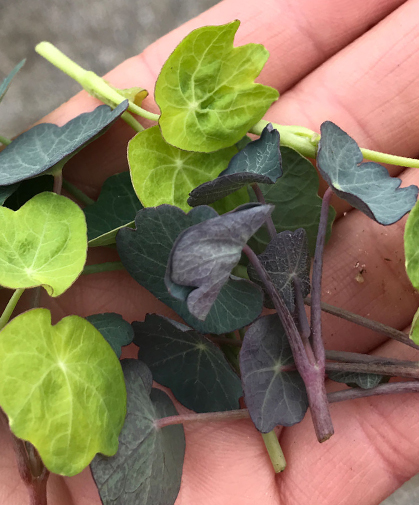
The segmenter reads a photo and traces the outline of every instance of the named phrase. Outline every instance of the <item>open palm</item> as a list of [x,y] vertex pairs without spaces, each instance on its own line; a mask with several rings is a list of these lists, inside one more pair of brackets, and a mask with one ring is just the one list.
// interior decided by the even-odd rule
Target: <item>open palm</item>
[[[317,130],[324,120],[334,121],[366,148],[412,157],[418,156],[419,116],[416,106],[419,102],[419,65],[418,0],[299,0],[266,0],[262,2],[227,0],[151,45],[144,53],[125,62],[106,76],[117,87],[143,86],[151,91],[160,68],[175,45],[194,28],[207,24],[222,24],[238,18],[242,21],[236,43],[258,42],[267,46],[271,56],[259,80],[280,90],[281,98],[269,111],[266,118],[281,124],[297,124]],[[419,470],[418,398],[412,394],[395,397],[382,397],[332,405],[331,410],[336,434],[323,445],[317,444],[309,413],[300,425],[277,431],[289,466],[283,474],[275,475],[260,436],[249,421],[185,426],[187,446],[181,490],[176,505],[296,505],[377,504]],[[403,330],[410,323],[419,301],[404,273],[403,234],[404,221],[384,229],[344,203],[335,201],[338,215],[331,240],[326,250],[323,286],[323,300]],[[51,308],[56,319],[71,313],[82,315],[108,311],[119,312],[128,320],[141,320],[148,311],[173,316],[172,312],[136,283],[123,271],[84,277],[59,299],[42,301]],[[126,169],[126,142],[134,133],[120,121],[105,135],[73,159],[64,170],[66,178],[94,197],[107,176]],[[385,354],[414,359],[414,352],[367,330],[325,315],[323,327],[326,348]],[[92,505],[101,503],[89,472],[68,479],[52,476],[49,482],[49,504],[54,505]],[[5,428],[0,434],[0,504],[20,505],[27,503],[26,491],[18,476],[8,434]],[[82,92],[45,119],[61,125],[78,114],[94,107],[97,101]],[[391,174],[400,174],[404,185],[419,183],[419,174],[415,169],[403,170],[392,166]],[[94,250],[89,260],[95,262],[114,259],[115,252]],[[364,283],[356,282],[357,264],[364,265]],[[145,107],[155,108],[151,100]]]

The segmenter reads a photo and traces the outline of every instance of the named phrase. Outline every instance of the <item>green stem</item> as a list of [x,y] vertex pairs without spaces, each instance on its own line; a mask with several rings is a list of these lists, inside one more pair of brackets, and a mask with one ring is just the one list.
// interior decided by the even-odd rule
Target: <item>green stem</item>
[[20,288],[16,289],[9,301],[3,313],[0,318],[0,330],[1,330],[5,327],[9,320],[20,298],[25,290],[24,288]]
[[0,135],[0,143],[6,146],[12,143],[12,140],[9,139]]
[[261,434],[270,458],[274,469],[275,473],[279,473],[286,469],[286,461],[282,449],[280,445],[277,437],[274,430],[273,430],[268,433],[263,433]]
[[62,184],[63,189],[64,189],[69,193],[77,200],[81,203],[87,206],[95,203],[95,201],[89,197],[83,192],[74,185],[67,181],[68,180],[63,179]]
[[82,272],[82,275],[86,275],[98,273],[105,272],[120,270],[124,270],[125,268],[122,263],[123,262],[117,261],[115,262],[107,262],[96,264],[89,265],[85,266]]
[[[114,89],[102,78],[93,72],[84,69],[68,57],[52,44],[48,42],[41,42],[35,48],[36,52],[42,56],[55,66],[75,80],[90,94],[100,99],[109,105],[114,107],[127,99]],[[160,116],[144,109],[129,101],[129,105],[128,110],[133,113],[140,116],[157,122]]]

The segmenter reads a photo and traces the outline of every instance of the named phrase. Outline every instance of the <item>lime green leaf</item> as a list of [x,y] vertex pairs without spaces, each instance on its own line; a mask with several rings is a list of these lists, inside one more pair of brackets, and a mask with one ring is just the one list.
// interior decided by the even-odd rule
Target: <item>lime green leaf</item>
[[46,467],[54,473],[70,476],[81,472],[98,452],[111,456],[116,453],[118,446],[118,437],[123,425],[126,411],[126,393],[123,375],[118,359],[109,345],[95,327],[79,316],[66,316],[56,326],[51,326],[51,313],[46,309],[34,309],[16,317],[1,331],[0,346],[0,405],[9,418],[10,428],[16,436],[32,443],[38,451]]
[[81,209],[73,202],[67,198],[53,193],[44,192],[37,195],[16,211],[0,206],[0,285],[13,289],[43,286],[50,296],[57,297],[69,288],[80,274],[86,261],[87,243],[87,233],[84,215]]
[[119,117],[126,109],[129,101],[125,101],[113,110],[106,105],[99,106],[94,111],[81,114],[61,127],[48,123],[36,125],[19,136],[10,144],[0,152],[0,186],[10,185],[16,182],[36,176],[59,164],[63,166],[66,161],[83,147],[105,132]]
[[414,316],[409,334],[409,336],[418,346],[419,344],[419,309],[418,309]]
[[88,231],[89,247],[110,245],[115,243],[115,238],[119,229],[125,226],[134,226],[135,215],[142,207],[141,203],[138,199],[133,189],[129,172],[123,172],[109,177],[104,183],[97,202],[84,208],[84,212],[86,217]]
[[233,48],[234,36],[241,22],[237,21],[221,26],[207,26],[194,30],[180,43],[165,63],[157,80],[155,90],[155,99],[161,110],[159,124],[166,141],[182,149],[190,151],[210,152],[233,145],[241,139],[253,125],[259,121],[279,95],[275,88],[253,83],[269,57],[268,51],[260,44],[248,44]]
[[15,67],[10,73],[2,82],[0,85],[0,102],[1,102],[8,89],[10,85],[12,80],[17,73],[23,66],[24,65],[26,60],[25,59],[15,66]]
[[186,211],[191,208],[187,203],[189,194],[195,187],[216,177],[226,168],[233,155],[237,153],[237,149],[232,147],[210,154],[189,152],[183,151],[166,143],[161,134],[159,128],[155,126],[139,133],[129,142],[128,153],[128,158],[134,190],[145,207],[156,206],[166,203],[177,206]]
[[413,208],[410,213],[406,224],[404,236],[405,260],[407,273],[410,280],[415,289],[419,290],[419,239],[418,241],[419,233],[419,201]]

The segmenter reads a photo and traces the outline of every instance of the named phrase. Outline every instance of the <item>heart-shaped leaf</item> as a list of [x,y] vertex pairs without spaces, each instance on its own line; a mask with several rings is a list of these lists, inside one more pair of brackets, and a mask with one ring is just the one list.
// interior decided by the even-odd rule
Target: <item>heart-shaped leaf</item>
[[182,149],[190,151],[210,152],[230,146],[239,141],[255,123],[259,121],[279,95],[275,88],[253,83],[268,59],[269,53],[262,45],[250,44],[233,48],[234,36],[241,22],[235,21],[221,26],[207,26],[194,30],[177,46],[164,65],[157,80],[155,90],[155,99],[161,110],[159,124],[166,141]]
[[129,172],[123,172],[110,177],[104,182],[98,199],[95,203],[84,208],[88,231],[89,247],[109,245],[115,243],[115,238],[119,229],[125,226],[133,226],[136,213],[142,206],[133,189]]
[[405,261],[407,274],[411,282],[415,289],[419,290],[419,244],[418,240],[419,234],[419,203],[417,203],[412,210],[407,220],[405,228],[404,237]]
[[81,472],[98,452],[111,456],[117,451],[119,433],[123,425],[126,409],[126,392],[121,367],[115,354],[97,330],[83,318],[69,315],[52,327],[50,312],[46,309],[33,309],[16,317],[0,332],[0,405],[8,417],[11,430],[18,437],[31,442],[37,449],[46,467],[53,473],[70,476]]
[[38,175],[59,164],[63,165],[66,161],[83,147],[105,132],[119,117],[127,108],[129,101],[125,101],[113,110],[105,105],[100,106],[91,112],[81,114],[61,127],[47,123],[37,125],[23,133],[4,149],[0,153],[0,186],[6,186]]
[[14,188],[13,192],[4,203],[5,206],[13,210],[17,210],[33,197],[39,193],[47,191],[52,192],[53,190],[54,179],[52,175],[43,175],[35,178],[23,181],[10,186],[6,186],[0,187],[0,191],[9,189],[10,188]]
[[25,59],[23,60],[17,64],[14,69],[10,72],[2,82],[0,85],[0,102],[1,102],[5,95],[10,85],[12,80],[17,73],[23,66],[24,65],[26,60]]
[[273,184],[282,175],[281,160],[281,155],[279,147],[279,132],[273,128],[269,123],[262,132],[260,138],[247,144],[243,149],[232,158],[227,168],[215,179],[211,181],[200,185],[191,192],[187,203],[192,206],[209,204],[221,199],[247,185],[257,183]]
[[192,315],[201,320],[205,320],[220,291],[229,278],[232,268],[239,262],[242,250],[249,239],[258,228],[263,225],[267,217],[272,211],[274,207],[267,205],[246,205],[235,211],[203,222],[192,226],[179,235],[174,245],[169,259],[165,281],[170,293],[174,296],[187,302],[188,309]]
[[60,295],[70,287],[80,274],[85,264],[87,251],[87,231],[83,212],[76,204],[67,198],[53,193],[45,192],[37,195],[16,211],[0,206],[0,285],[13,289],[43,286],[50,296],[56,297]]
[[[314,257],[322,200],[318,195],[319,185],[319,179],[316,171],[311,162],[293,149],[281,146],[283,176],[274,184],[266,185],[261,183],[260,188],[267,203],[275,205],[272,217],[277,232],[289,230],[294,231],[299,228],[304,228],[307,234],[308,244],[310,255]],[[256,253],[262,253],[271,239],[266,227],[262,227],[256,233],[249,243]],[[330,207],[329,212],[328,232],[327,239],[330,235],[331,228],[336,212]],[[249,191],[251,200],[257,201],[253,191]]]
[[143,364],[135,360],[123,360],[122,365],[124,372],[127,390],[127,415],[119,441],[119,450],[113,458],[105,458],[99,455],[92,461],[91,468],[103,505],[173,505],[179,492],[185,451],[185,440],[183,425],[173,425],[157,429],[153,421],[178,414],[169,397],[161,390],[151,389],[151,385],[145,384],[143,380],[144,375]]
[[202,183],[213,179],[228,166],[229,160],[238,152],[235,146],[209,154],[183,151],[167,143],[162,137],[159,127],[155,126],[139,133],[129,142],[128,155],[132,181],[135,191],[142,203],[146,207],[164,204],[171,204],[179,207],[186,211],[190,209],[187,201],[190,191]]
[[331,371],[327,372],[328,378],[336,382],[340,383],[344,383],[351,387],[359,387],[363,389],[369,389],[373,388],[377,386],[382,382],[384,378],[382,375],[363,373],[343,372]]
[[151,370],[154,380],[164,386],[169,387],[176,398],[182,405],[197,412],[213,412],[231,410],[239,408],[239,398],[243,395],[240,379],[233,371],[220,349],[204,336],[187,327],[180,328],[175,322],[157,315],[147,315],[144,322],[134,322],[133,326],[135,334],[134,343],[139,346],[138,359],[146,363]]
[[112,348],[117,356],[120,358],[122,347],[128,345],[133,341],[134,335],[132,327],[128,322],[124,320],[120,314],[112,313],[103,313],[101,314],[96,314],[86,317],[86,320],[90,322],[102,335]]
[[229,332],[247,325],[259,316],[262,309],[262,296],[261,291],[258,287],[246,280],[229,280],[223,288],[209,313],[205,322],[200,321],[189,313],[186,303],[173,298],[168,292],[164,279],[171,250],[175,241],[180,233],[195,224],[217,216],[216,212],[209,207],[198,207],[185,214],[181,209],[167,205],[163,205],[156,208],[146,208],[139,211],[136,217],[136,230],[125,228],[120,230],[116,238],[118,252],[122,262],[129,273],[134,279],[180,315],[188,325],[203,333],[213,333],[217,334]]
[[[284,300],[289,310],[293,313],[295,308],[294,278],[299,280],[303,297],[306,297],[310,292],[310,258],[307,245],[307,237],[304,229],[299,229],[294,232],[286,231],[279,233],[269,244],[264,253],[258,256],[260,261],[277,290]],[[263,287],[263,283],[260,280],[253,266],[249,264],[248,268],[249,278]],[[265,307],[274,308],[272,302],[266,294]]]
[[418,194],[418,188],[412,185],[406,188],[400,188],[401,179],[391,177],[385,167],[373,162],[362,163],[363,156],[356,142],[351,137],[332,122],[326,121],[321,126],[321,137],[319,144],[317,158],[317,165],[322,176],[338,196],[348,201],[351,205],[364,213],[372,219],[383,225],[389,225],[398,221],[415,205]]
[[257,429],[263,433],[269,433],[276,425],[291,426],[300,422],[304,417],[308,407],[308,401],[304,383],[300,375],[294,368],[294,361],[285,331],[277,315],[275,314],[262,317],[250,326],[245,335],[240,354],[240,366],[245,399],[251,417]]

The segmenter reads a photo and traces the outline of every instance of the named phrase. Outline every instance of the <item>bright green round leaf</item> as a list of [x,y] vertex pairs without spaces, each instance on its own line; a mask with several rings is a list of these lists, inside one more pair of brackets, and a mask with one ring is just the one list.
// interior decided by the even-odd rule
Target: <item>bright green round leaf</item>
[[279,95],[274,88],[254,83],[255,78],[259,75],[269,56],[268,52],[261,44],[249,44],[233,48],[234,36],[241,22],[237,21],[221,26],[207,26],[194,30],[177,46],[164,65],[157,80],[155,90],[155,99],[161,110],[159,122],[163,135],[167,142],[187,151],[210,152],[233,145],[241,139],[255,123],[259,121]]
[[205,153],[187,152],[167,144],[161,135],[159,128],[155,126],[139,133],[129,142],[128,155],[132,181],[134,189],[142,204],[146,207],[157,206],[161,204],[172,204],[188,212],[191,207],[186,203],[190,192],[196,187],[203,183],[211,180],[218,176],[227,167],[230,160],[238,151],[235,146],[209,154]]
[[419,290],[419,203],[417,203],[410,213],[406,224],[404,236],[405,257],[406,265],[406,270],[410,280],[415,289]]
[[82,471],[98,452],[111,456],[118,450],[118,437],[123,425],[126,411],[126,390],[121,366],[113,350],[94,326],[81,317],[69,315],[52,327],[50,312],[46,309],[34,309],[17,316],[0,333],[0,405],[8,417],[11,430],[18,437],[32,443],[38,451],[46,467],[52,472],[63,475],[72,476]]
[[87,232],[85,218],[82,210],[73,202],[67,198],[53,193],[45,192],[37,195],[16,211],[0,206],[0,285],[13,289],[43,286],[50,296],[56,297],[60,295],[71,286],[80,274],[85,264],[87,251]]
[[410,328],[409,336],[418,346],[419,344],[419,308],[416,312],[412,321],[411,330]]

